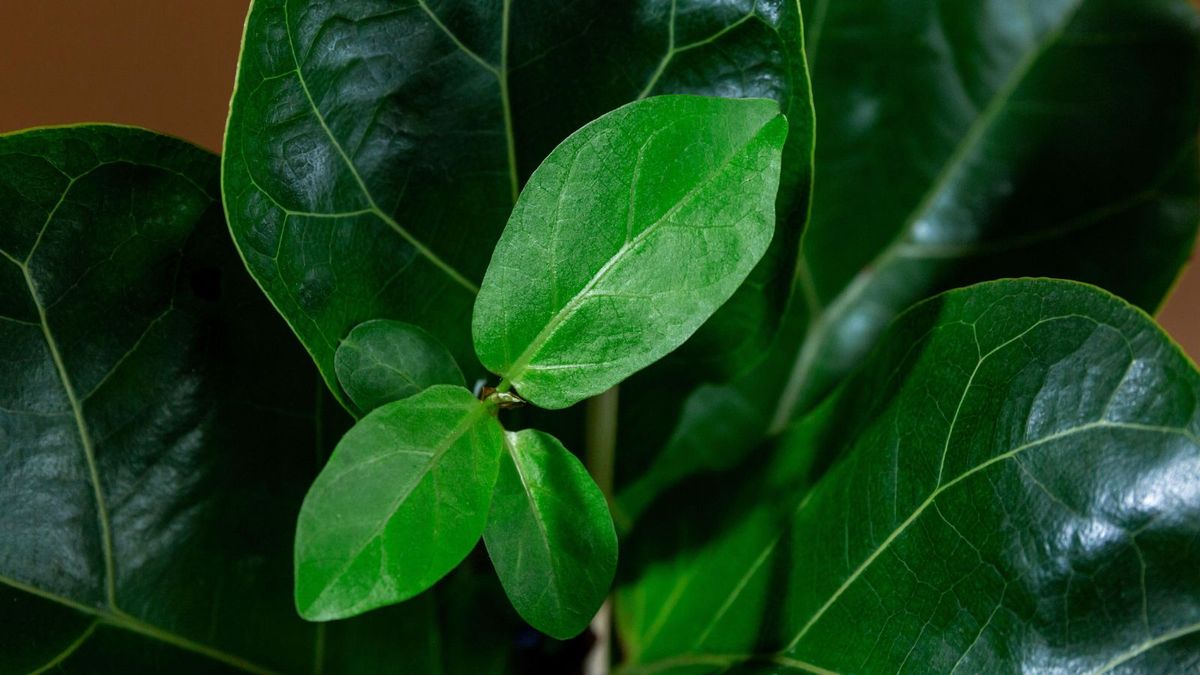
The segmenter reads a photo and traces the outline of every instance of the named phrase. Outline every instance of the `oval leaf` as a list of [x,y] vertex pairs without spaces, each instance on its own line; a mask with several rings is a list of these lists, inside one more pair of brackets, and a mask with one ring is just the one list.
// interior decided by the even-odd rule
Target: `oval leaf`
[[606,598],[617,566],[617,538],[604,496],[580,461],[552,436],[535,430],[505,433],[506,455],[502,462],[483,539],[507,595],[521,616],[536,629],[561,640],[573,637],[585,629]]
[[345,435],[307,495],[300,512],[295,541],[295,600],[300,614],[309,620],[327,620],[350,616],[406,599],[422,592],[456,566],[473,549],[484,529],[502,447],[501,428],[486,406],[460,386],[436,385],[414,396],[382,406],[363,418]]
[[473,328],[478,358],[527,399],[545,408],[561,408],[603,391],[679,346],[734,292],[766,249],[772,236],[781,151],[788,128],[774,101],[662,96],[625,106],[584,127],[555,149],[530,180],[496,248],[474,309]]
[[811,168],[812,116],[797,0],[663,2],[659,0],[609,1],[375,0],[255,0],[248,17],[225,143],[224,186],[232,231],[249,268],[316,360],[332,390],[341,398],[333,364],[336,345],[357,323],[381,317],[419,324],[448,347],[470,379],[483,375],[470,345],[470,313],[475,291],[522,184],[553,148],[582,125],[621,105],[660,92],[776,99],[798,132],[789,139],[780,220],[797,213],[745,287],[712,342],[735,355],[766,345],[789,294]]
[[357,325],[340,344],[335,356],[335,366],[340,384],[361,411],[368,412],[386,403],[406,398],[437,384],[452,384],[463,385],[463,376],[453,358],[443,345],[421,328],[398,321],[374,320]]
[[[1200,548],[1200,377],[1200,373],[1143,312],[1093,287],[1062,281],[1026,280],[993,282],[942,295],[905,314],[886,334],[880,348],[838,394],[795,428],[779,455],[817,457],[829,472],[800,471],[801,480],[771,500],[790,513],[783,519],[758,518],[756,535],[739,525],[689,545],[691,563],[680,562],[674,571],[691,581],[684,591],[658,580],[641,588],[625,625],[646,628],[635,638],[643,660],[703,659],[707,655],[746,653],[776,668],[847,672],[892,672],[915,666],[935,672],[1057,671],[1104,672],[1120,667],[1138,672],[1168,672],[1193,653],[1200,630]],[[706,493],[702,499],[739,509],[737,499]],[[712,669],[719,670],[736,658],[715,657]],[[821,475],[810,491],[803,476]],[[762,494],[760,485],[745,483],[746,492]],[[742,541],[736,550],[721,542]]]

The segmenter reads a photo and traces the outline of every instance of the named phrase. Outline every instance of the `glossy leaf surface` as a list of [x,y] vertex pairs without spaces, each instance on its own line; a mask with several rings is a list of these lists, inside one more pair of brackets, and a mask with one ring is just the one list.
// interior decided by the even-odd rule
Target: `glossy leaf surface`
[[[481,666],[429,648],[433,640],[453,650],[470,615],[460,609],[493,602],[500,590],[453,579],[420,601],[325,631],[296,617],[289,586],[295,514],[327,442],[343,423],[336,404],[312,395],[323,388],[308,359],[245,272],[228,237],[216,198],[218,159],[194,146],[137,129],[90,124],[0,136],[0,333],[0,624],[0,672],[143,673],[279,672],[376,673],[380,663],[423,671],[479,673]],[[500,610],[495,629],[472,628],[470,641],[482,660],[503,661],[512,624]]]
[[673,587],[655,581],[627,590],[625,626],[639,629],[633,640],[648,671],[700,663],[691,672],[715,672],[736,662],[763,672],[869,672],[914,669],[975,672],[1018,669],[1099,672],[1114,669],[1159,672],[1193,662],[1200,625],[1200,548],[1200,500],[1194,487],[1200,474],[1200,372],[1142,312],[1094,288],[1066,281],[999,281],[941,295],[903,315],[856,377],[792,431],[779,453],[804,465],[792,468],[793,488],[773,514],[761,510],[693,547],[690,557],[704,562]]
[[335,366],[339,383],[360,411],[369,412],[383,404],[411,396],[435,384],[464,384],[463,377],[451,355],[437,340],[419,327],[401,322],[385,320],[373,320],[356,326],[339,346],[335,355]]
[[498,243],[475,306],[473,330],[479,360],[530,401],[545,408],[562,408],[605,390],[679,346],[735,291],[766,249],[772,236],[780,157],[788,126],[774,102],[664,95],[625,106],[584,127],[561,144],[534,173]]
[[617,561],[617,538],[605,497],[580,461],[551,436],[535,430],[505,433],[506,452],[501,465],[484,537],[487,549],[506,592],[520,615],[535,628],[560,640],[575,636],[586,628],[609,592]]
[[769,369],[790,372],[772,416],[776,430],[813,404],[858,363],[888,321],[914,302],[940,290],[997,277],[1042,276],[1076,279],[1101,286],[1153,312],[1187,259],[1200,217],[1196,132],[1200,111],[1200,18],[1187,0],[1044,0],[1025,7],[1002,2],[945,4],[936,0],[809,1],[806,5],[816,107],[822,121],[811,220],[805,233],[799,295],[807,301],[793,321],[807,325],[803,347],[798,325],[790,341],[790,354]]
[[326,620],[347,617],[403,600],[426,590],[463,560],[482,536],[502,450],[501,429],[487,407],[461,387],[438,384],[414,396],[382,406],[363,418],[344,436],[304,500],[296,530],[295,561],[296,607],[309,620]]
[[[224,188],[233,233],[251,271],[312,354],[331,388],[344,399],[334,376],[333,358],[338,343],[358,323],[383,317],[422,326],[448,347],[470,379],[483,375],[470,346],[470,314],[476,288],[524,181],[557,144],[583,125],[625,103],[661,92],[775,99],[792,122],[780,212],[781,220],[805,204],[811,164],[812,114],[801,42],[799,7],[795,0],[724,1],[590,0],[575,3],[456,0],[437,2],[256,0],[249,16],[225,146]],[[737,357],[762,347],[772,334],[788,295],[800,228],[782,226],[774,247],[714,330],[705,351],[724,350]]]
[[[762,430],[707,449],[705,456],[745,457],[768,431],[777,434],[859,364],[887,322],[912,303],[940,290],[999,277],[1044,276],[1076,279],[1098,284],[1151,312],[1159,304],[1188,255],[1200,216],[1200,185],[1195,138],[1200,116],[1200,18],[1186,0],[1081,0],[1028,3],[986,2],[943,3],[930,0],[815,0],[804,5],[815,101],[821,121],[812,212],[793,304],[776,343],[761,366],[731,384],[724,411],[709,407],[707,416],[742,418],[747,401],[766,422]],[[668,439],[705,421],[688,418],[683,400],[663,404],[673,395],[667,390],[645,398],[625,392],[622,420],[653,404],[659,410],[637,426],[623,423],[619,467],[645,462],[646,439]],[[677,400],[691,392],[691,387],[675,386]],[[657,486],[643,480],[639,489],[648,492]]]

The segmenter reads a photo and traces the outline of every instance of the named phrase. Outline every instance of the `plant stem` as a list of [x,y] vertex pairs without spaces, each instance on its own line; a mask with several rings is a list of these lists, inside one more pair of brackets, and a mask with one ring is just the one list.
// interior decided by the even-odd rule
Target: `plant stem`
[[615,386],[607,391],[588,400],[586,408],[585,439],[586,466],[608,501],[612,503],[618,411],[618,387]]
[[[613,492],[616,440],[618,417],[618,386],[588,400],[586,408],[585,436],[585,460],[586,466],[607,500],[611,511],[615,506]],[[611,596],[603,605],[590,625],[597,640],[584,660],[584,675],[606,675],[610,672],[612,619],[612,601]]]

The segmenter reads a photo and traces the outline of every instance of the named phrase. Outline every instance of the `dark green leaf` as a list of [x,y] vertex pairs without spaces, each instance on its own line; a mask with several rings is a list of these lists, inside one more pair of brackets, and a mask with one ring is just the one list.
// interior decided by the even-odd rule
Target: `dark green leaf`
[[809,50],[821,130],[811,220],[805,235],[799,293],[808,339],[790,341],[789,355],[769,371],[789,373],[773,415],[775,430],[814,403],[858,363],[887,322],[912,303],[939,290],[1000,277],[1051,276],[1095,283],[1152,312],[1168,291],[1189,253],[1199,220],[1196,133],[1200,103],[1200,19],[1186,0],[1040,0],[1025,10],[1007,3],[943,3],[936,0],[810,0]]
[[[761,366],[735,381],[726,401],[750,400],[775,434],[813,405],[860,362],[888,321],[910,304],[939,290],[1000,277],[1052,276],[1093,282],[1150,311],[1160,303],[1187,256],[1200,218],[1200,185],[1195,141],[1200,108],[1200,19],[1185,0],[1049,0],[1032,3],[1028,15],[1020,3],[940,2],[933,0],[814,0],[805,6],[816,105],[821,119],[815,190],[795,299],[775,345]],[[623,421],[620,448],[636,451],[638,458],[619,457],[618,467],[644,460],[647,437],[667,438],[695,422],[663,411],[665,394],[643,401],[635,393],[622,397],[630,409],[656,404],[661,411],[636,427]],[[709,447],[709,454],[745,456],[766,430],[726,447]],[[680,384],[675,398],[691,390]]]
[[605,498],[580,461],[551,436],[535,430],[505,433],[506,456],[501,465],[484,537],[487,549],[506,592],[520,615],[535,628],[558,639],[571,638],[585,629],[609,592],[617,561],[617,539]]
[[[325,390],[309,360],[246,274],[231,244],[216,201],[218,158],[185,143],[131,128],[95,125],[38,130],[0,137],[0,357],[0,631],[0,673],[28,673],[53,665],[53,673],[207,673],[251,671],[377,673],[379,661],[420,672],[480,672],[456,657],[431,650],[428,643],[461,644],[473,614],[456,609],[435,614],[432,606],[462,596],[461,604],[505,602],[498,588],[485,592],[452,580],[420,602],[372,618],[372,631],[355,619],[330,632],[299,620],[291,600],[292,531],[301,499],[325,454],[322,430],[336,434],[344,416],[332,401],[313,396]],[[506,619],[493,630],[473,625],[469,636],[483,658],[502,658],[512,623]],[[397,641],[401,628],[413,634],[410,642]]]
[[[0,582],[7,586],[3,626],[21,625],[29,637],[3,651],[14,663],[32,667],[75,653],[76,669],[94,652],[111,665],[126,653],[128,673],[156,658],[184,659],[178,647],[204,655],[203,662],[286,670],[309,669],[312,655],[294,647],[311,643],[312,630],[296,620],[287,600],[287,526],[312,462],[312,375],[241,270],[224,230],[216,197],[218,158],[180,141],[131,128],[87,126],[39,130],[0,137],[0,362]],[[263,337],[244,344],[245,334]]]
[[[450,349],[470,379],[482,375],[470,346],[470,313],[475,291],[522,183],[560,141],[589,121],[629,101],[662,92],[774,98],[792,122],[779,215],[803,212],[811,164],[812,116],[801,42],[799,7],[795,0],[667,2],[655,0],[561,2],[344,0],[340,2],[256,0],[249,17],[226,140],[224,186],[233,233],[251,271],[301,339],[340,398],[332,362],[338,342],[358,323],[375,318],[398,319],[424,327]],[[713,330],[705,346],[742,357],[763,347],[773,332],[790,289],[799,224],[781,229],[775,245]]]
[[335,366],[339,382],[346,393],[361,411],[368,412],[383,404],[411,396],[435,384],[464,384],[463,377],[453,358],[443,345],[421,328],[401,322],[386,320],[372,320],[356,326],[339,346],[335,355]]
[[457,565],[474,547],[483,532],[502,450],[502,432],[490,409],[460,386],[436,385],[414,396],[382,406],[363,418],[344,436],[304,500],[296,530],[295,559],[295,599],[301,615],[310,620],[326,620],[346,617],[404,600],[427,589]]
[[[653,574],[633,588],[625,626],[645,627],[640,658],[672,663],[707,663],[711,672],[741,660],[769,672],[881,672],[918,668],[936,672],[1030,670],[1163,672],[1194,661],[1200,616],[1200,492],[1200,373],[1145,314],[1095,288],[1063,281],[997,281],[940,296],[903,315],[856,377],[792,431],[779,453],[833,466],[826,473],[792,472],[799,480],[784,504],[787,525],[759,526],[767,537],[741,532],[756,548],[729,550],[726,533],[709,541],[709,554],[691,554],[709,571],[672,590],[670,606],[654,602],[669,591]],[[811,490],[803,490],[804,475],[822,475]],[[645,644],[657,635],[651,656]]]
[[788,128],[774,101],[661,96],[634,103],[601,117],[564,141],[534,173],[498,243],[475,306],[473,330],[479,360],[530,401],[545,408],[562,408],[605,390],[679,346],[736,290],[770,243],[781,150]]

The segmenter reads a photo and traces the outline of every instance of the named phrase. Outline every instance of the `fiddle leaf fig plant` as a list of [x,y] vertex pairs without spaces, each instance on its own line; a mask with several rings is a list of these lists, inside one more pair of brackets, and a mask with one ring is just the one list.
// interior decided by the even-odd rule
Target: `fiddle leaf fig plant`
[[[583,630],[602,603],[615,572],[617,541],[603,494],[576,459],[554,437],[538,431],[505,432],[495,415],[505,402],[526,401],[547,408],[562,408],[604,391],[678,346],[730,297],[768,247],[774,228],[774,203],[787,124],[774,101],[662,96],[629,104],[599,118],[568,137],[532,175],[495,250],[475,306],[473,326],[479,360],[501,379],[480,401],[462,386],[440,385],[376,408],[344,436],[304,502],[296,534],[296,602],[301,615],[314,620],[337,619],[406,599],[425,590],[464,559],[484,534],[500,580],[519,614],[535,627],[555,637],[568,638]],[[437,365],[444,357],[424,338],[401,359]],[[337,352],[353,349],[377,323],[357,327]],[[343,377],[348,393],[360,391],[355,378]],[[413,379],[405,377],[395,396],[407,394]]]
[[250,5],[221,157],[149,131],[101,124],[0,134],[0,673],[603,673],[652,674],[930,672],[1193,672],[1200,658],[1200,370],[1152,320],[1189,256],[1200,224],[1200,15],[1188,0],[577,0],[254,0]]

